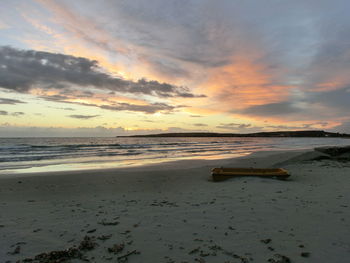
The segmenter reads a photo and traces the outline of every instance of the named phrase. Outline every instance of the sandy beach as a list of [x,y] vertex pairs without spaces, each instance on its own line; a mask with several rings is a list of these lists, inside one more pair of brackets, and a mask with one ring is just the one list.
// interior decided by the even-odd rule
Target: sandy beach
[[[261,262],[324,262],[345,263],[350,261],[350,196],[348,191],[350,183],[350,162],[320,158],[322,153],[310,150],[283,152],[262,152],[236,159],[208,161],[181,161],[152,166],[123,169],[87,171],[43,174],[28,174],[17,176],[1,176],[0,181],[0,262],[67,262],[54,260],[71,257],[71,262],[126,262]],[[211,168],[220,167],[284,167],[292,174],[289,180],[281,180],[253,177],[241,177],[215,183],[209,180]]]

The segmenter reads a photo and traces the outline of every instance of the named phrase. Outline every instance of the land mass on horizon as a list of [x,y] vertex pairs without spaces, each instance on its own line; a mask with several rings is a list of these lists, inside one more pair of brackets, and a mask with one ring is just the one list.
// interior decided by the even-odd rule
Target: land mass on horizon
[[242,133],[223,133],[201,132],[194,132],[172,133],[148,134],[139,135],[123,136],[116,136],[119,137],[337,137],[350,138],[350,134],[343,133],[327,132],[322,130],[316,131],[318,130],[306,130],[304,131],[284,131],[266,132],[248,133],[244,134]]

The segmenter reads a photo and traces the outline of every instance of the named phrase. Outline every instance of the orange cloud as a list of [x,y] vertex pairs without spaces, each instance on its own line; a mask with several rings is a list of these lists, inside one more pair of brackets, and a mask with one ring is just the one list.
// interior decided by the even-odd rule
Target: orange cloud
[[257,63],[246,57],[235,57],[232,64],[214,70],[209,74],[209,78],[205,85],[207,89],[218,101],[227,110],[240,109],[252,106],[280,102],[284,100],[288,97],[290,89],[294,86],[280,85],[273,84],[272,76],[266,71],[265,66]]
[[332,81],[330,82],[320,83],[316,85],[316,87],[311,90],[314,91],[323,92],[336,90],[343,87],[344,83],[343,83],[339,81]]

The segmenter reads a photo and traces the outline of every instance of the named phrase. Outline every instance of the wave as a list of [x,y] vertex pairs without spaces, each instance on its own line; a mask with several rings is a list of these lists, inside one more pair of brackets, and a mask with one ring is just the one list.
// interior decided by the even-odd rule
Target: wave
[[11,168],[12,167],[20,169],[24,168],[42,166],[42,167],[59,164],[64,165],[69,163],[70,168],[74,166],[81,170],[82,164],[89,163],[90,167],[100,167],[96,164],[109,163],[110,167],[127,164],[134,163],[161,162],[170,159],[174,160],[184,158],[208,157],[213,158],[226,158],[230,156],[237,156],[262,150],[306,148],[308,145],[313,147],[325,145],[336,145],[349,143],[344,139],[328,139],[324,138],[320,139],[285,138],[281,139],[269,138],[243,138],[239,141],[236,137],[231,139],[225,138],[153,138],[117,138],[28,138],[10,139],[0,138],[0,172]]

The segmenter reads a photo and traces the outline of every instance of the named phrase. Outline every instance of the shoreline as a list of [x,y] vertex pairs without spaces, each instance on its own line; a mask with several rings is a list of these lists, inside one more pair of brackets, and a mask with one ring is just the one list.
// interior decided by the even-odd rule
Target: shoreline
[[8,178],[34,177],[39,176],[57,176],[74,175],[78,175],[83,173],[87,175],[98,173],[104,173],[133,172],[137,172],[157,170],[178,169],[182,169],[197,168],[210,165],[217,166],[222,166],[228,164],[234,163],[242,159],[261,158],[267,157],[271,155],[282,154],[286,155],[293,154],[297,154],[313,150],[313,148],[303,148],[305,149],[289,150],[261,151],[252,152],[246,155],[234,157],[221,158],[215,159],[202,159],[198,158],[194,159],[183,159],[171,160],[163,162],[151,163],[136,165],[114,167],[112,168],[91,168],[76,170],[51,171],[45,172],[17,172],[5,174],[0,174],[0,180]]
[[7,142],[0,149],[1,164],[0,177],[9,175],[28,174],[36,174],[46,172],[67,172],[83,170],[121,169],[132,167],[140,167],[176,161],[203,160],[216,160],[237,158],[259,151],[277,151],[302,150],[320,146],[335,145],[341,146],[348,144],[348,140],[337,138],[318,138],[302,139],[298,138],[262,139],[252,138],[236,140],[228,140],[224,138],[208,139],[199,138],[198,141],[187,138],[158,140],[138,139],[116,140],[112,138],[107,139],[93,138],[89,140],[69,138],[65,140],[58,138],[50,140],[42,138],[28,140],[24,139],[19,141]]
[[[347,188],[350,183],[350,164],[328,160],[310,161],[321,154],[311,150],[258,152],[248,156],[221,161],[175,162],[153,166],[115,169],[26,175],[16,178],[12,176],[0,179],[0,237],[0,257],[4,262],[22,260],[44,253],[49,256],[51,251],[63,251],[70,248],[93,262],[118,262],[118,257],[128,258],[128,262],[268,262],[288,262],[279,260],[288,258],[293,262],[327,262],[347,263],[350,257],[349,213],[350,199]],[[210,169],[220,164],[245,167],[262,167],[281,165],[291,173],[290,179],[285,181],[254,177],[240,177],[216,183],[210,181]],[[82,262],[77,257],[71,262]]]

